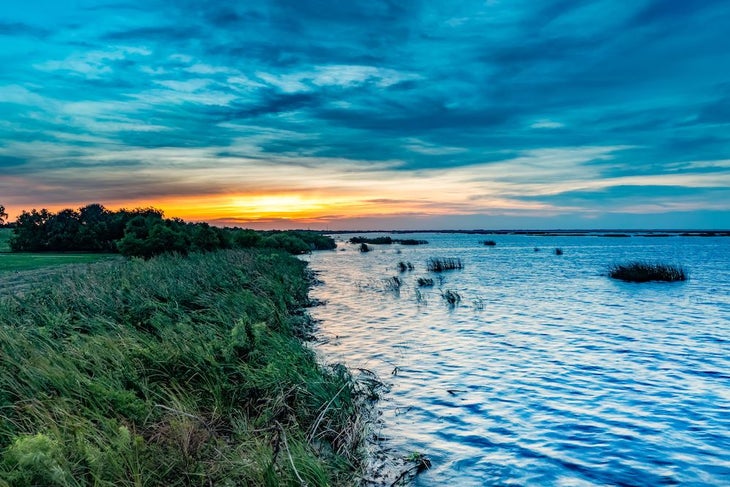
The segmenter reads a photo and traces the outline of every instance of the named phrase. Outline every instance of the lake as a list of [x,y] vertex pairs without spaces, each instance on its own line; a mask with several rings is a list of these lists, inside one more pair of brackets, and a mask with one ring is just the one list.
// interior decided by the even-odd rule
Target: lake
[[[612,485],[730,485],[730,237],[633,237],[434,234],[393,234],[393,238],[427,239],[428,245],[372,245],[372,252],[361,253],[356,245],[345,242],[353,235],[337,235],[338,251],[316,252],[307,259],[323,284],[313,287],[309,296],[327,303],[310,309],[313,317],[320,320],[316,348],[325,360],[374,371],[389,386],[378,403],[382,421],[378,432],[398,454],[424,453],[432,460],[432,468],[416,477],[417,486],[548,485],[583,486]],[[688,282],[628,284],[606,277],[608,265],[631,260],[681,264],[689,274]],[[428,271],[425,264],[430,257],[460,258],[465,268],[438,273]],[[451,290],[462,299],[451,307],[441,295]],[[434,287],[418,287],[417,278],[433,278]],[[413,271],[399,272],[398,262],[413,264]],[[488,238],[497,241],[493,248],[480,243]]]

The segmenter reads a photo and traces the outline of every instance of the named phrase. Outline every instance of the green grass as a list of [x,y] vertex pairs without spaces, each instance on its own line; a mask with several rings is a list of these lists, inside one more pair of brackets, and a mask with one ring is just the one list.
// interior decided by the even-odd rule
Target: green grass
[[100,265],[70,267],[52,273],[20,295],[0,295],[0,486],[238,486],[302,485],[353,485],[360,464],[358,447],[362,433],[358,387],[344,366],[324,367],[298,337],[308,333],[309,321],[300,309],[307,301],[307,265],[286,254],[268,251],[223,251],[214,253],[114,261]]
[[0,229],[0,276],[5,272],[11,272],[33,270],[68,264],[86,264],[120,257],[116,254],[76,253],[57,253],[53,252],[31,253],[13,253],[10,248],[9,241],[13,234],[12,229],[6,228]]
[[118,254],[73,253],[0,253],[0,276],[3,272],[14,271],[25,271],[70,264],[85,264],[97,262],[110,259],[121,259]]

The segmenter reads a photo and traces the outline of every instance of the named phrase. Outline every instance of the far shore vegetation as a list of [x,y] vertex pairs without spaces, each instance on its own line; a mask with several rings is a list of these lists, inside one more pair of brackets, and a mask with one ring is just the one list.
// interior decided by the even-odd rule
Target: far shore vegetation
[[[117,253],[126,256],[148,258],[165,253],[178,253],[183,255],[193,252],[204,252],[223,249],[258,248],[269,248],[280,249],[292,254],[302,254],[317,250],[330,250],[336,248],[334,240],[317,232],[303,231],[256,231],[248,229],[215,227],[205,223],[188,223],[176,218],[165,218],[162,211],[154,208],[123,209],[113,212],[98,204],[90,204],[77,210],[67,209],[54,213],[45,209],[25,211],[12,223],[0,233],[0,251],[43,253],[47,252],[113,254]],[[87,257],[80,261],[94,259]]]
[[353,244],[364,244],[385,245],[398,244],[411,246],[428,244],[428,241],[416,239],[393,239],[392,237],[388,236],[371,237],[357,236],[349,239],[349,242]]

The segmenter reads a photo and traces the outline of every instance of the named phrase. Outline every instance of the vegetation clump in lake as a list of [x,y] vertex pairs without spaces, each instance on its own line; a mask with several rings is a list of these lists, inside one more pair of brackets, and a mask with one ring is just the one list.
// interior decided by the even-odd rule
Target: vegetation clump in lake
[[430,258],[427,262],[427,270],[434,272],[440,272],[450,270],[454,270],[463,269],[463,264],[460,258]]
[[680,266],[668,264],[640,262],[632,262],[624,264],[615,264],[609,268],[609,276],[612,278],[629,282],[639,282],[662,281],[666,282],[683,281],[687,279],[687,275],[684,269]]
[[433,287],[434,285],[434,280],[431,278],[418,277],[417,281],[417,285],[420,287]]
[[0,485],[142,486],[237,485],[350,485],[360,467],[361,412],[357,384],[344,366],[322,366],[299,338],[309,333],[310,321],[302,311],[308,291],[306,264],[277,250],[225,250],[101,263],[52,274],[22,294],[0,297]]
[[428,241],[416,239],[394,239],[389,236],[369,237],[359,236],[349,238],[349,242],[353,244],[359,244],[388,245],[396,243],[409,246],[428,244]]

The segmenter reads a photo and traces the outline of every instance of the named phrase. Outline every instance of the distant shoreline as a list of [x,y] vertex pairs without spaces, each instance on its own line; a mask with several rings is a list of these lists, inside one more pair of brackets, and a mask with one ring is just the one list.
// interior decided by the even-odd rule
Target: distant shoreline
[[610,237],[665,237],[674,236],[697,237],[730,237],[730,230],[640,230],[593,229],[589,230],[565,230],[561,229],[547,230],[530,230],[505,229],[501,230],[320,230],[321,233],[334,235],[345,234],[374,233],[404,234],[421,233],[492,235],[518,235],[541,236],[587,236]]

